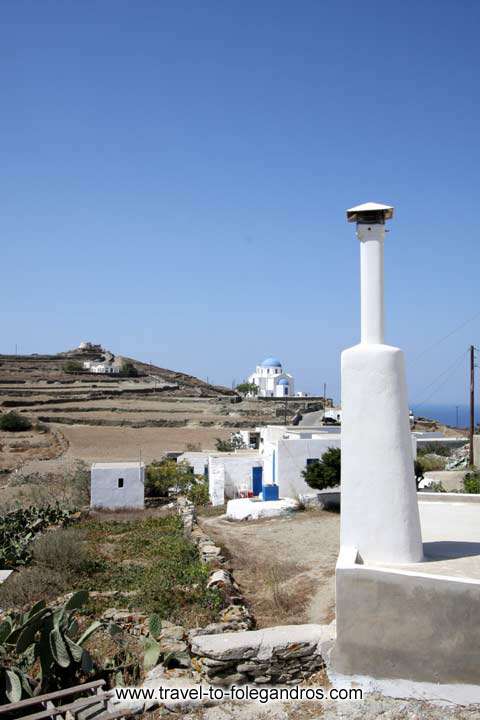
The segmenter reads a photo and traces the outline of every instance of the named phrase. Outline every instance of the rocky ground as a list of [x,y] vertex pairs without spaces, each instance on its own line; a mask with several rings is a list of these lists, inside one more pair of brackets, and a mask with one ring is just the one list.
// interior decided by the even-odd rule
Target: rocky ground
[[[337,701],[327,700],[321,703],[311,702],[274,703],[267,705],[256,703],[223,703],[219,706],[191,711],[181,715],[186,720],[329,720],[376,720],[380,718],[384,720],[472,720],[480,718],[480,706],[460,707],[443,707],[419,701],[389,698],[376,694],[370,694],[360,701]],[[158,718],[163,714],[158,713]]]

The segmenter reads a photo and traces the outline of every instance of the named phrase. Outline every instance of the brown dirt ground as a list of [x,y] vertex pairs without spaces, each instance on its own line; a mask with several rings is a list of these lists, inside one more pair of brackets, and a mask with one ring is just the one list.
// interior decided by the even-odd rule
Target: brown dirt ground
[[202,449],[214,450],[216,437],[227,439],[232,431],[222,428],[141,428],[119,427],[97,427],[69,425],[55,425],[68,442],[68,448],[62,455],[51,460],[38,460],[34,458],[22,464],[21,469],[22,474],[39,473],[60,473],[74,467],[76,460],[82,460],[87,463],[107,461],[133,461],[141,457],[146,462],[160,458],[165,451],[183,451],[187,449],[187,445],[192,444]]
[[49,432],[42,432],[32,429],[33,430],[22,432],[0,432],[0,470],[5,471],[23,467],[27,463],[33,461],[47,461],[60,456],[65,452],[67,446],[64,438],[61,433],[55,431]]
[[283,624],[298,624],[306,622],[329,623],[334,619],[334,575],[339,546],[339,515],[324,511],[308,510],[285,518],[240,522],[230,522],[223,517],[200,517],[199,522],[210,536],[223,547],[231,562],[234,575],[252,609],[259,627]]

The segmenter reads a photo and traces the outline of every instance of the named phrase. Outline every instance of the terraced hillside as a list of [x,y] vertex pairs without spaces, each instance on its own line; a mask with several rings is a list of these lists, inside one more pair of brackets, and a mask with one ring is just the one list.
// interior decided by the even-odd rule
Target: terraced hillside
[[[101,349],[94,352],[77,350],[56,355],[0,356],[0,413],[14,411],[29,418],[33,424],[32,430],[19,437],[18,433],[0,433],[0,470],[9,471],[20,468],[24,472],[49,470],[76,459],[90,461],[137,459],[140,455],[147,460],[159,457],[167,450],[203,449],[214,450],[216,437],[226,438],[236,429],[274,422],[283,423],[284,413],[283,403],[239,400],[235,392],[227,388],[215,386],[189,375],[168,370],[127,358],[121,359],[133,364],[139,377],[124,377],[65,371],[66,362],[100,358],[113,355]],[[297,402],[288,410],[289,417],[294,412]]]

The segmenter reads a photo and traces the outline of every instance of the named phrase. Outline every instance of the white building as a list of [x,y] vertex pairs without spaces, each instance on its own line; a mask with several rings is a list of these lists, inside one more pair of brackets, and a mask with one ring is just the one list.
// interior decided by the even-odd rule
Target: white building
[[[302,474],[309,464],[320,460],[329,448],[341,448],[341,426],[293,426],[269,425],[247,431],[239,431],[244,436],[255,437],[258,441],[258,453],[251,450],[241,450],[234,453],[222,453],[208,454],[209,493],[212,504],[221,506],[226,500],[241,497],[245,497],[249,494],[257,495],[260,491],[259,484],[278,485],[280,498],[296,498],[307,495],[313,495],[317,492],[307,485]],[[417,435],[412,433],[411,440],[413,458],[417,453]],[[200,453],[186,453],[181,457],[193,464],[195,459],[187,456],[204,455]]]
[[256,367],[256,371],[248,377],[248,382],[254,384],[258,387],[258,391],[257,395],[263,397],[279,397],[294,396],[294,380],[292,375],[283,371],[282,365],[280,361],[273,357],[268,357]]
[[319,461],[329,448],[339,448],[341,444],[341,438],[339,428],[317,427],[290,427],[268,426],[260,430],[260,454],[263,459],[263,483],[268,484],[278,484],[280,497],[287,497],[294,498],[304,495],[315,494],[316,491],[306,484],[302,474],[309,464]]
[[208,460],[209,495],[213,505],[222,505],[227,500],[240,497],[257,496],[261,491],[263,484],[278,484],[280,497],[296,498],[300,495],[315,494],[315,490],[306,485],[301,472],[311,463],[319,460],[330,447],[340,447],[340,439],[339,428],[278,426],[270,426],[256,428],[255,433],[259,438],[259,451],[243,450],[233,453],[220,453],[210,454]]
[[84,369],[87,369],[91,372],[97,374],[117,374],[120,372],[120,368],[118,364],[113,363],[104,361],[92,360],[86,360],[83,364]]
[[187,463],[192,468],[195,475],[207,476],[208,474],[209,452],[193,451],[188,451],[178,455],[176,459],[177,463]]
[[125,508],[135,508],[144,509],[145,464],[141,462],[112,462],[110,463],[93,463],[91,469],[91,499],[90,504],[92,508],[104,508],[108,509]]
[[262,459],[257,452],[240,451],[236,453],[218,453],[210,455],[208,463],[209,495],[213,505],[222,505],[229,499],[257,495],[261,492],[263,472],[262,465]]

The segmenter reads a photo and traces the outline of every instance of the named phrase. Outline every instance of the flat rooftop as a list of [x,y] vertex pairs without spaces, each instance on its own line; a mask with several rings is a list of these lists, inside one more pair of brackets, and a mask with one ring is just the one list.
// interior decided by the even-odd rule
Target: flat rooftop
[[398,566],[382,566],[413,572],[417,572],[480,581],[480,502],[432,502],[419,500],[420,518],[425,557],[424,562]]
[[92,468],[101,469],[109,469],[132,468],[138,468],[145,467],[145,463],[138,461],[134,462],[98,462],[92,463]]

